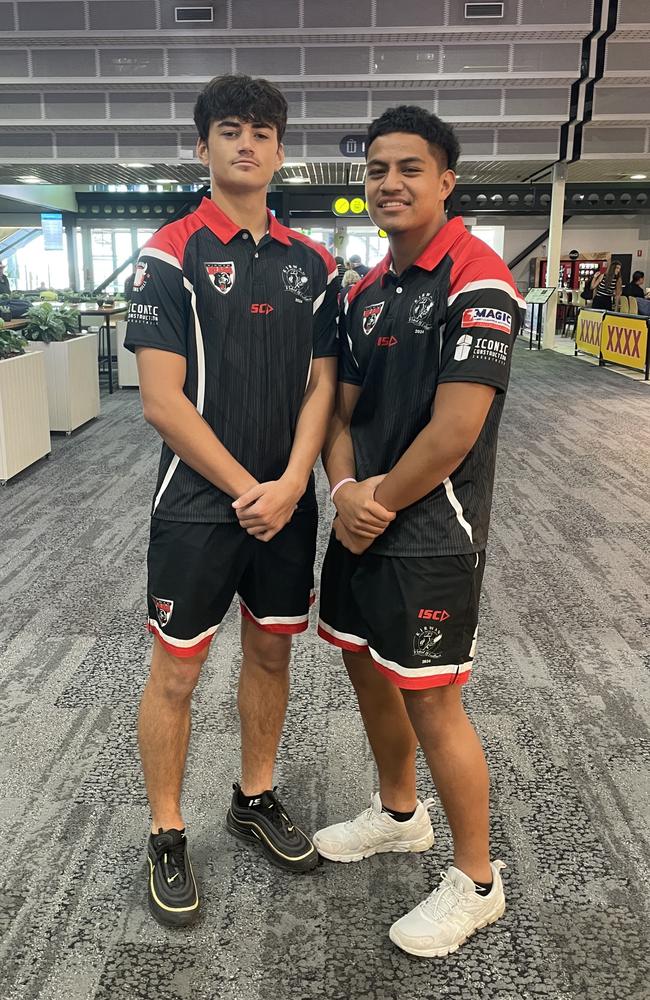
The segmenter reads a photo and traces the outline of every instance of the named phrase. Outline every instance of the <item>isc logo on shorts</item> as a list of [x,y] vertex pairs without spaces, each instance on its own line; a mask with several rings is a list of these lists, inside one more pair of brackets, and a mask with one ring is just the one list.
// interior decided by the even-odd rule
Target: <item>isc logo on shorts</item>
[[504,311],[496,309],[484,307],[472,307],[464,310],[462,316],[461,327],[465,328],[476,327],[480,327],[492,329],[500,331],[504,333],[510,334],[512,325],[512,315]]

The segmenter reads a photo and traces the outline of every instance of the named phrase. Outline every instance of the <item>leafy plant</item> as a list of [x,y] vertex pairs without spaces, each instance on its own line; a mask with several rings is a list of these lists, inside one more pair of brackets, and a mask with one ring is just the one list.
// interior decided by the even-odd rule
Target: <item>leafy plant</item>
[[60,342],[66,339],[67,329],[65,320],[61,317],[60,312],[54,309],[50,303],[44,303],[30,307],[25,317],[27,324],[24,330],[25,337],[32,341],[40,341],[44,343]]
[[39,294],[40,299],[46,301],[57,301],[58,297],[57,293],[50,289],[42,289]]
[[0,320],[0,360],[4,360],[25,353],[26,341],[12,331],[6,329],[4,321]]
[[66,329],[66,333],[70,336],[77,336],[79,332],[79,312],[78,310],[68,306],[64,306],[57,311],[58,315],[64,322]]

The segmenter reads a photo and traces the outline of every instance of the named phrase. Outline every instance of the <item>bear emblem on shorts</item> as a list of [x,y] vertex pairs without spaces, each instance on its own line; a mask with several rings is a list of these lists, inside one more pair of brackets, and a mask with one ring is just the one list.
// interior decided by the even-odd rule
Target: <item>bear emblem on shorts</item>
[[173,613],[174,601],[156,598],[152,595],[153,602],[156,608],[156,612],[161,628],[165,628],[169,623]]
[[441,655],[440,646],[443,636],[440,630],[432,626],[424,626],[415,633],[414,640],[414,655],[421,657],[431,659],[437,658]]

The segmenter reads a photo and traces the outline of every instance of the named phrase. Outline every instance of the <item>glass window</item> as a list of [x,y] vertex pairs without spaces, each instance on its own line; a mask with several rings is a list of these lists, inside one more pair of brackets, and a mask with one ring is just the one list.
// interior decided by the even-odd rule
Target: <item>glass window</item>
[[45,250],[41,234],[35,239],[15,252],[15,290],[54,289],[64,289],[69,288],[68,259],[65,237],[62,250]]

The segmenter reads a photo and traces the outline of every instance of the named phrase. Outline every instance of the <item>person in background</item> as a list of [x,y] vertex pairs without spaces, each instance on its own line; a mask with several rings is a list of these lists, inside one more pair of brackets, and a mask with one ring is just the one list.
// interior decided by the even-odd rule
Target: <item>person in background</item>
[[629,297],[632,296],[638,298],[645,298],[644,283],[645,277],[644,272],[638,270],[633,273],[631,282],[630,282],[624,286],[622,294]]
[[369,268],[361,262],[360,256],[355,254],[350,257],[349,262],[351,268],[353,269],[362,277],[369,273]]
[[342,288],[345,289],[355,284],[361,280],[361,275],[354,269],[351,267],[345,271],[342,280]]
[[619,305],[622,292],[621,263],[617,260],[612,260],[606,272],[602,272],[594,278],[591,288],[593,295],[592,308],[606,310],[617,310]]
[[340,282],[343,279],[346,269],[345,263],[343,257],[339,256],[335,256],[335,261],[337,265],[338,275]]
[[0,261],[0,294],[10,294],[11,290],[8,277],[5,272],[5,266],[6,266],[4,261]]

